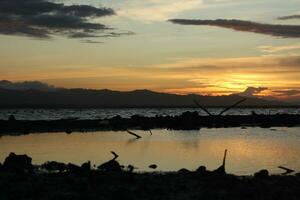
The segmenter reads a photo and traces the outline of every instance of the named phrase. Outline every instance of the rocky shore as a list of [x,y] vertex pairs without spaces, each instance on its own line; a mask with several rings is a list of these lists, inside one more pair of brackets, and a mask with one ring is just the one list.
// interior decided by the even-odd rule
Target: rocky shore
[[119,116],[116,116],[112,118],[93,120],[67,119],[55,120],[49,121],[41,120],[33,121],[29,120],[25,121],[15,119],[12,115],[9,120],[0,120],[0,135],[15,134],[24,134],[40,132],[65,132],[70,133],[74,131],[84,132],[89,131],[114,130],[119,131],[131,129],[137,129],[146,130],[160,128],[178,130],[197,130],[203,127],[213,128],[234,127],[260,127],[264,128],[277,127],[291,127],[300,125],[300,115],[292,114],[259,115],[254,113],[250,115],[206,115],[208,116],[199,115],[198,112],[185,112],[178,116],[165,116],[145,117],[136,115],[129,118],[123,118]]
[[235,200],[296,200],[300,199],[300,174],[296,173],[292,175],[269,175],[268,170],[262,170],[256,173],[252,176],[238,176],[227,174],[225,170],[225,165],[221,165],[218,169],[211,171],[206,170],[205,166],[201,166],[195,171],[190,171],[186,169],[182,169],[177,172],[168,172],[138,173],[134,172],[134,166],[122,166],[117,160],[117,155],[111,160],[98,166],[91,166],[90,161],[78,166],[72,163],[67,164],[51,161],[39,166],[32,165],[30,156],[24,155],[18,155],[11,153],[0,166],[0,199],[21,200],[37,199],[44,200],[109,199],[128,199],[132,200],[137,199],[161,199],[165,200],[170,199],[206,199],[217,200],[222,199]]

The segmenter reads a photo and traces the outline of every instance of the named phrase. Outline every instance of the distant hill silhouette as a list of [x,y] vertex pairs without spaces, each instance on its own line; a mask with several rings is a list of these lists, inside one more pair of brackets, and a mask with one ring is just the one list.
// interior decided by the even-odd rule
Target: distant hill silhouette
[[[113,91],[109,90],[70,89],[58,89],[51,91],[46,91],[33,89],[25,90],[0,89],[0,105],[2,108],[13,107],[38,107],[42,108],[71,107],[93,107],[102,108],[111,107],[109,108],[118,107],[191,107],[195,107],[194,99],[197,99],[201,105],[208,107],[212,107],[227,106],[232,104],[243,98],[245,98],[238,95],[220,96],[204,96],[192,94],[190,95],[182,95],[159,93],[147,90],[138,90],[126,92]],[[257,107],[265,107],[288,106],[290,105],[287,103],[275,101],[269,101],[261,99],[248,97],[247,100],[240,106]]]

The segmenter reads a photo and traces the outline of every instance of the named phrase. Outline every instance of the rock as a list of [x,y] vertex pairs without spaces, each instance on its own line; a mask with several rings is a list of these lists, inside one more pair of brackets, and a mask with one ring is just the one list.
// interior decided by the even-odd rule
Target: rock
[[112,120],[115,121],[113,120],[118,121],[124,119],[119,115],[117,115],[111,118],[111,120]]
[[34,170],[32,163],[32,158],[26,155],[17,155],[14,153],[10,153],[8,157],[5,160],[3,164],[3,169],[8,171],[19,172],[33,172]]
[[132,173],[134,170],[135,169],[137,169],[132,165],[128,165],[127,168],[128,172]]
[[183,168],[177,171],[179,172],[177,173],[184,174],[190,173],[190,170]]
[[181,114],[183,115],[179,116],[182,118],[193,119],[197,119],[199,117],[199,113],[196,111],[193,112],[187,111]]
[[213,171],[211,172],[215,175],[226,175],[226,173],[224,165],[221,165],[220,167]]
[[54,161],[49,161],[51,162],[47,162],[41,165],[41,168],[46,170],[49,171],[57,171],[62,172],[66,170],[67,169],[67,165],[66,164]]
[[255,173],[254,176],[256,178],[265,178],[269,177],[269,173],[268,170],[264,169],[263,170],[259,170],[261,171]]
[[10,115],[8,119],[11,123],[12,122],[16,121],[16,119],[14,115]]
[[152,165],[147,166],[152,169],[156,169],[157,167],[157,165],[155,164],[150,164]]
[[67,165],[68,172],[72,173],[73,174],[78,174],[82,172],[81,167],[77,165],[70,163]]
[[117,161],[113,159],[114,160],[111,160],[102,164],[97,167],[99,170],[109,172],[121,172],[122,170],[121,166],[118,161]]
[[109,121],[107,120],[101,120],[99,123],[99,125],[109,125]]
[[196,173],[201,174],[202,175],[207,174],[207,170],[205,166],[200,166],[200,168],[199,166],[197,170],[196,168]]
[[91,170],[91,165],[90,161],[87,162],[82,164],[81,167],[82,172],[90,172]]

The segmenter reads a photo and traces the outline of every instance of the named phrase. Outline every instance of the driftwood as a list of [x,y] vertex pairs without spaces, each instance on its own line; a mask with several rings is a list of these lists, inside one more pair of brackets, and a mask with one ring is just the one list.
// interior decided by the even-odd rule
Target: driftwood
[[212,116],[213,116],[207,109],[200,105],[200,103],[196,100],[194,99],[195,104],[205,112],[209,115]]
[[150,135],[152,136],[153,135],[151,129],[149,129]]
[[113,151],[110,152],[113,154],[114,158],[111,160],[115,160],[120,156],[117,154]]
[[103,171],[114,172],[121,172],[122,170],[121,166],[118,161],[115,160],[120,156],[113,151],[110,152],[114,155],[113,156],[115,157],[110,160],[98,166],[98,169]]
[[128,133],[136,137],[136,139],[138,139],[142,138],[142,137],[128,130],[127,129],[127,133]]
[[[237,106],[247,100],[248,99],[243,99],[241,100],[240,100],[232,105],[231,105],[227,107],[218,114],[220,116],[229,110]],[[209,115],[211,116],[215,116],[209,112],[205,107],[201,106],[199,102],[198,101],[194,99],[195,104],[201,109]]]
[[284,170],[287,171],[281,174],[285,175],[290,174],[294,172],[294,170],[281,166],[277,167]]
[[222,111],[218,114],[221,115],[228,111],[229,110],[233,108],[247,100],[248,99],[243,99],[230,106],[226,108]]
[[214,169],[213,173],[218,175],[222,175],[226,174],[225,166],[226,164],[227,150],[227,148],[224,153],[223,161],[221,166],[215,170]]

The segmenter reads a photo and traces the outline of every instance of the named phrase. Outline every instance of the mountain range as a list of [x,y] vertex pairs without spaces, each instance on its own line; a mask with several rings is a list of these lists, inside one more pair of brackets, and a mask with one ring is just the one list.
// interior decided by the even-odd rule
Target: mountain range
[[[134,107],[138,108],[145,107],[196,107],[194,100],[197,100],[202,106],[209,107],[222,107],[231,105],[244,98],[247,99],[239,106],[248,107],[269,107],[292,106],[294,105],[285,102],[275,101],[270,101],[253,97],[243,97],[239,95],[217,96],[205,96],[193,94],[185,95],[180,95],[155,92],[148,90],[137,90],[125,92],[108,90],[74,89],[55,88],[51,86],[43,85],[39,83],[35,83],[39,88],[29,87],[21,87],[22,89],[12,87],[7,81],[5,84],[11,87],[1,87],[1,81],[0,84],[0,107],[5,108],[23,107],[36,108],[65,108],[76,107],[83,108],[87,107],[104,108],[113,108]],[[31,85],[28,82],[27,85]]]

